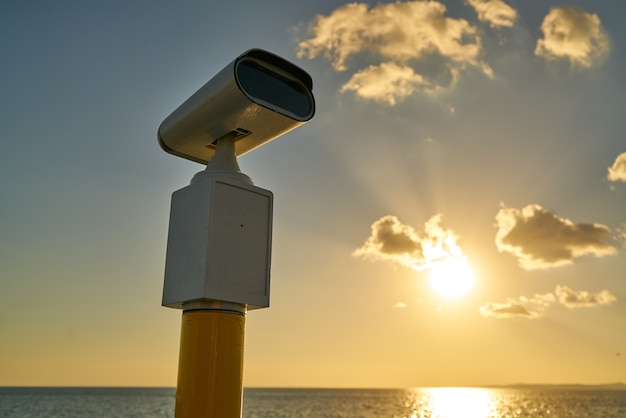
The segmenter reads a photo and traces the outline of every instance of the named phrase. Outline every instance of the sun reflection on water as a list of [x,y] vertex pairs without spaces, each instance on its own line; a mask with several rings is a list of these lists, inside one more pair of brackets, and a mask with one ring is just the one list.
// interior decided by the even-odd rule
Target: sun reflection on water
[[497,401],[493,398],[492,392],[486,389],[474,388],[430,388],[420,390],[414,394],[414,400],[420,405],[415,405],[414,413],[405,418],[489,418],[496,417],[496,405]]

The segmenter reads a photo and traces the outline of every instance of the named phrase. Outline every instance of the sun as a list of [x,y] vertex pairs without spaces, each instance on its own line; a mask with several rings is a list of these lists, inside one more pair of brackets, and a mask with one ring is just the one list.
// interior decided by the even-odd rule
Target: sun
[[431,264],[428,279],[430,285],[434,292],[443,298],[449,300],[453,300],[458,299],[468,293],[474,285],[475,277],[474,273],[467,261],[464,257],[452,257],[445,260],[436,262]]

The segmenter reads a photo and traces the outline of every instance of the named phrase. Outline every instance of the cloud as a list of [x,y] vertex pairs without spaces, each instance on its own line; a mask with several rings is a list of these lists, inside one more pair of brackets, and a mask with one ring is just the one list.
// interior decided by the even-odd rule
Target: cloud
[[437,263],[453,258],[465,259],[462,251],[456,242],[458,238],[452,231],[441,226],[442,215],[438,214],[432,217],[425,223],[424,230],[421,236],[410,226],[401,223],[397,217],[390,215],[385,216],[374,222],[371,226],[371,235],[362,246],[353,252],[353,256],[376,260],[388,261],[418,270],[428,269]]
[[407,307],[406,303],[402,302],[398,302],[393,305],[394,310],[395,309],[403,309]]
[[577,258],[589,255],[601,257],[616,253],[616,248],[606,242],[610,236],[610,230],[606,225],[586,223],[574,223],[567,219],[562,218],[538,205],[528,205],[521,210],[513,208],[502,207],[496,216],[496,225],[498,229],[496,236],[496,246],[500,252],[507,252],[516,256],[522,268],[529,270],[556,267],[570,264]]
[[623,248],[626,248],[626,222],[618,227],[616,231],[617,241],[620,242]]
[[594,307],[600,305],[604,305],[609,304],[615,301],[616,297],[606,290],[593,294],[586,291],[575,291],[565,286],[558,285],[556,289],[556,294],[560,303],[569,308]]
[[393,106],[398,101],[402,100],[416,91],[419,86],[427,84],[423,77],[415,72],[411,67],[398,65],[392,62],[387,63],[383,63],[378,66],[372,65],[360,71],[353,75],[349,82],[343,85],[341,91],[351,90],[355,91],[358,95],[364,98],[386,103]]
[[[350,3],[335,9],[329,16],[318,15],[310,24],[311,38],[298,43],[297,51],[298,57],[314,58],[321,54],[331,61],[336,71],[346,71],[348,59],[357,55],[370,59],[378,59],[379,63],[357,71],[343,87],[343,91],[352,90],[362,97],[387,103],[392,105],[402,100],[420,88],[432,93],[443,87],[436,81],[445,78],[451,86],[459,71],[469,66],[478,67],[491,78],[492,70],[479,59],[483,51],[480,38],[476,29],[465,20],[446,17],[446,6],[436,1],[407,1],[379,4],[371,8],[366,3]],[[430,74],[416,72],[414,67],[408,65],[423,61],[438,63]],[[392,86],[387,87],[382,84],[391,82]],[[449,77],[440,77],[442,73],[447,73]]]
[[517,299],[509,299],[504,303],[488,302],[479,308],[481,315],[488,317],[502,318],[523,317],[530,319],[535,319],[541,317],[550,305],[556,300],[552,293],[545,294],[537,294],[531,298],[527,298],[522,296]]
[[545,17],[541,26],[544,38],[538,40],[534,54],[550,60],[557,59],[569,59],[571,63],[586,67],[591,67],[595,60],[607,54],[610,48],[607,36],[602,26],[600,18],[595,14],[591,14],[578,7],[571,6],[553,7]]
[[517,17],[517,11],[502,0],[468,0],[468,3],[474,8],[478,15],[479,20],[489,23],[491,27],[512,27]]
[[606,290],[593,294],[587,291],[575,291],[565,286],[557,285],[556,289],[554,294],[550,292],[543,294],[537,294],[530,298],[521,296],[517,299],[508,299],[505,303],[488,302],[479,308],[480,314],[485,317],[494,317],[499,319],[517,317],[522,317],[530,319],[536,319],[542,317],[550,306],[556,301],[570,309],[587,307],[588,308],[609,304],[615,301],[616,297]]
[[615,181],[613,182],[619,181],[626,182],[626,152],[619,154],[611,167],[608,168],[608,173],[607,177],[609,181]]

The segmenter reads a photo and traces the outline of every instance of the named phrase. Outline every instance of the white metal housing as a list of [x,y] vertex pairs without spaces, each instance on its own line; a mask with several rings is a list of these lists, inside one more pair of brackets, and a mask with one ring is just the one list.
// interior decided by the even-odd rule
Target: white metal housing
[[197,162],[206,164],[214,154],[217,141],[226,136],[236,137],[235,153],[239,156],[299,126],[312,118],[315,111],[315,104],[312,92],[312,80],[308,73],[285,59],[260,49],[252,49],[239,56],[203,86],[168,116],[159,127],[158,134],[159,143],[164,150],[175,155]]
[[229,175],[216,173],[209,175],[173,193],[172,197],[162,305],[182,309],[185,303],[208,300],[229,302],[247,305],[249,309],[269,307],[271,242],[273,197],[271,192]]

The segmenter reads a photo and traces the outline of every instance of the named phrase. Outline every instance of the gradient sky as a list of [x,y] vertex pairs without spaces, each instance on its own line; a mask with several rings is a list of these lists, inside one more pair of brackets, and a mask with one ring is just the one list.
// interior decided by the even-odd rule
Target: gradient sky
[[[64,2],[1,2],[0,7],[0,123],[3,149],[0,153],[0,385],[175,386],[181,311],[160,307],[171,192],[184,187],[202,166],[164,153],[156,143],[157,126],[172,110],[240,53],[252,47],[265,48],[298,64],[313,75],[317,116],[304,126],[240,158],[241,170],[275,195],[271,308],[248,313],[244,386],[371,387],[465,386],[517,383],[606,383],[626,380],[626,144],[624,114],[626,107],[626,5],[619,1],[502,0],[367,2],[269,0],[263,2],[151,1]],[[441,296],[432,283],[462,275],[473,270],[474,286],[453,300]],[[449,273],[458,264],[462,273]]]

